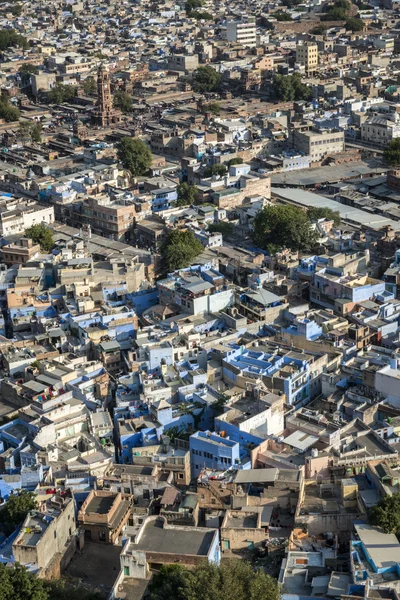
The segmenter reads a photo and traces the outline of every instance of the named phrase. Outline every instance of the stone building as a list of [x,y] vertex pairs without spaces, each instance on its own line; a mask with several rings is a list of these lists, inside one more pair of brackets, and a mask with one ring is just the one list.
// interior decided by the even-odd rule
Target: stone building
[[[75,549],[74,538],[77,532],[75,516],[74,502],[72,498],[63,498],[59,496],[51,496],[48,501],[40,504],[38,510],[33,510],[29,512],[18,534],[13,543],[13,553],[15,561],[23,565],[36,565],[39,570],[39,575],[44,576],[46,570],[54,560],[59,566],[66,551],[71,557]],[[68,553],[71,546],[72,554]]]
[[123,528],[128,522],[132,503],[131,499],[119,493],[114,493],[106,491],[92,491],[83,504],[81,509],[78,514],[78,521],[80,526],[84,531],[86,539],[98,542],[113,544],[117,542]]

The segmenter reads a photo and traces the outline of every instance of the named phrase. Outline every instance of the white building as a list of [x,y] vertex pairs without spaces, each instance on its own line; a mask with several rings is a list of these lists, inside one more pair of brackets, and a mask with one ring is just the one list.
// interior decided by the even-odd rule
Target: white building
[[0,235],[4,236],[18,234],[22,233],[31,226],[42,222],[50,226],[54,221],[54,206],[49,207],[40,205],[32,200],[26,200],[4,197],[0,199]]
[[233,42],[242,44],[244,46],[251,47],[255,47],[257,42],[256,33],[256,26],[255,19],[249,19],[246,21],[227,21],[227,28],[226,32],[227,40]]
[[392,140],[400,137],[400,122],[395,122],[384,118],[376,117],[366,120],[361,126],[361,139],[379,146],[386,147]]

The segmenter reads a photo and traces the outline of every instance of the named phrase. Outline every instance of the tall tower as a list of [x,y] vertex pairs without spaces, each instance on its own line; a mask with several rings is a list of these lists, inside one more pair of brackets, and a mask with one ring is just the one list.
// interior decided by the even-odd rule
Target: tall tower
[[93,112],[93,124],[103,126],[101,127],[106,127],[113,123],[118,123],[121,119],[121,112],[117,109],[113,108],[113,103],[110,86],[109,75],[108,71],[104,65],[100,65],[98,70],[97,83],[98,96],[96,108]]

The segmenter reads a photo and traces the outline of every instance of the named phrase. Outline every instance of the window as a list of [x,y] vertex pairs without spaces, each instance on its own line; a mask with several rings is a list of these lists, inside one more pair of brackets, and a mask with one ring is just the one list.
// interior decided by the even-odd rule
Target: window
[[179,473],[178,476],[179,479],[183,479],[184,477],[183,473]]
[[130,574],[129,566],[124,566],[124,576],[129,576]]

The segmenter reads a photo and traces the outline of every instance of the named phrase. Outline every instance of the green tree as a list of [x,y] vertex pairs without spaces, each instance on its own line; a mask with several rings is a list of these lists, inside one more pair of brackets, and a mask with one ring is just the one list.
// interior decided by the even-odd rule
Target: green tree
[[85,586],[62,579],[52,580],[46,582],[46,586],[49,594],[49,600],[104,600],[104,595],[99,592],[88,589]]
[[25,236],[33,240],[34,243],[39,244],[43,252],[50,252],[54,246],[54,240],[52,231],[45,223],[41,222],[41,223],[33,225],[25,231]]
[[202,110],[203,113],[210,113],[216,115],[214,116],[219,116],[220,114],[220,105],[217,101],[213,101],[203,105]]
[[204,175],[206,178],[211,177],[214,175],[223,176],[227,173],[227,166],[224,164],[216,164],[205,168]]
[[83,82],[83,90],[86,96],[87,95],[95,95],[97,92],[97,84],[95,78],[92,76],[88,76]]
[[123,91],[117,91],[114,95],[114,105],[119,108],[120,108],[123,113],[127,113],[131,111],[132,110],[133,100],[131,96],[127,93]]
[[285,22],[292,21],[292,17],[291,16],[288,12],[280,10],[277,11],[271,14],[271,16],[278,20],[280,22]]
[[42,126],[40,123],[36,123],[32,128],[31,137],[32,142],[39,143],[42,141],[41,134]]
[[37,68],[33,65],[29,63],[25,63],[27,64],[22,65],[19,70],[18,72],[21,78],[22,84],[26,86],[30,84],[31,76],[32,74],[37,73]]
[[8,96],[0,96],[0,118],[4,119],[7,122],[14,122],[19,120],[20,116],[20,112],[15,106],[10,103]]
[[388,145],[385,149],[383,155],[385,161],[390,165],[396,167],[400,166],[400,138],[394,138]]
[[169,565],[163,565],[158,572],[154,574],[149,588],[148,597],[149,600],[169,600],[173,598],[176,600],[188,600],[188,593],[191,586],[191,582],[194,578],[194,575],[183,566],[178,564],[173,564]]
[[314,35],[324,35],[327,29],[327,26],[322,23],[314,27],[310,30],[310,33]]
[[351,2],[348,1],[350,0],[335,0],[334,4],[334,8],[339,8],[344,10],[347,12],[350,10],[351,6]]
[[390,496],[386,496],[378,502],[379,503],[369,511],[368,520],[371,525],[381,527],[385,533],[400,533],[400,493],[396,493]]
[[123,137],[119,143],[117,151],[118,157],[124,168],[130,172],[134,177],[144,175],[148,172],[152,162],[152,154],[148,146],[143,140],[137,138]]
[[321,16],[321,21],[339,21],[346,20],[347,16],[347,11],[342,8],[333,7],[325,14]]
[[307,210],[307,214],[308,218],[312,221],[317,220],[323,218],[334,221],[334,227],[340,225],[341,219],[339,211],[335,211],[329,208],[321,207],[312,207]]
[[49,91],[48,95],[48,99],[50,103],[57,104],[61,104],[64,102],[72,102],[76,95],[77,89],[75,86],[69,85],[65,85],[58,83]]
[[185,10],[188,14],[197,9],[203,6],[203,4],[202,0],[187,0],[185,4]]
[[307,215],[304,211],[296,207],[289,205],[272,204],[265,207],[258,212],[254,219],[253,225],[254,227],[253,235],[255,243],[262,248],[278,249],[286,247],[295,250],[310,250],[316,243],[318,235],[312,227]]
[[26,568],[18,564],[10,568],[5,566],[4,564],[0,564],[0,600],[48,600],[47,583],[35,575],[28,572]]
[[229,160],[225,163],[229,169],[230,166],[236,165],[243,164],[243,159],[240,157],[236,157]]
[[32,142],[37,142],[37,143],[41,142],[41,135],[42,125],[39,123],[24,122],[20,122],[19,129],[23,137],[29,137]]
[[191,230],[183,230],[175,229],[169,232],[165,240],[161,246],[160,251],[164,272],[167,273],[180,269],[188,267],[203,249],[202,245]]
[[154,576],[149,587],[148,600],[168,600],[172,597],[181,600],[279,600],[281,593],[280,587],[275,579],[261,571],[255,572],[251,564],[245,561],[231,559],[218,566],[213,563],[203,562],[191,571],[180,565],[163,566],[158,574]]
[[177,186],[177,191],[178,197],[175,202],[175,206],[179,207],[186,206],[194,204],[197,200],[199,192],[198,188],[196,186],[188,184],[187,182],[183,182]]
[[18,17],[21,16],[22,12],[22,8],[21,4],[15,4],[15,5],[11,7],[10,11],[11,13],[14,17]]
[[198,67],[194,74],[193,87],[196,92],[213,92],[218,90],[221,84],[222,77],[214,68],[209,65]]
[[287,102],[287,101],[302,100],[308,100],[311,96],[311,88],[301,81],[301,76],[298,72],[294,74],[285,76],[278,74],[274,74],[272,89],[272,94],[275,99]]
[[23,36],[19,34],[13,29],[0,29],[0,51],[6,50],[11,47],[19,47],[24,50],[28,48],[29,46],[27,39]]
[[48,596],[45,582],[34,575],[28,572],[26,568],[20,565],[16,565],[13,569],[10,570],[9,576],[13,589],[12,600],[47,600]]
[[303,0],[283,0],[282,3],[285,6],[290,9],[295,7],[302,3]]
[[351,17],[346,20],[346,28],[351,30],[353,32],[358,32],[363,30],[364,28],[364,24],[362,20],[354,17]]
[[29,511],[37,507],[36,498],[35,494],[31,492],[22,491],[17,494],[12,494],[4,506],[0,511],[0,522],[3,529],[9,534],[13,532],[17,525],[20,525],[24,520]]
[[234,225],[231,223],[222,221],[217,223],[212,223],[208,225],[208,231],[212,233],[216,232],[220,233],[225,236],[231,235],[232,234],[234,230]]
[[197,20],[203,20],[201,19],[208,20],[213,20],[214,18],[212,14],[206,11],[191,11],[188,15],[188,16]]
[[32,136],[31,135],[31,130],[33,126],[32,122],[27,121],[23,121],[19,123],[19,133],[20,131],[22,137],[24,138]]

